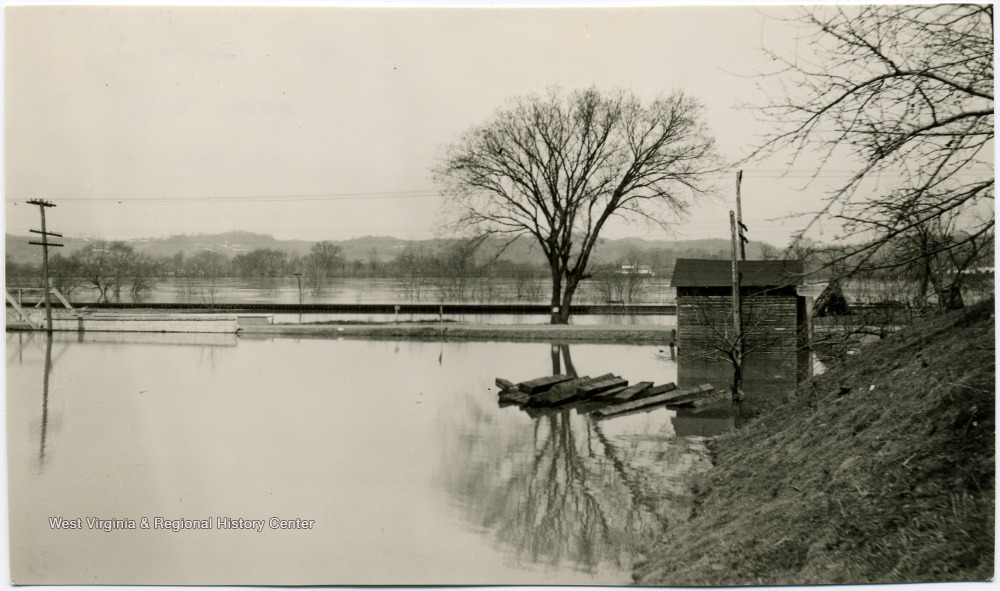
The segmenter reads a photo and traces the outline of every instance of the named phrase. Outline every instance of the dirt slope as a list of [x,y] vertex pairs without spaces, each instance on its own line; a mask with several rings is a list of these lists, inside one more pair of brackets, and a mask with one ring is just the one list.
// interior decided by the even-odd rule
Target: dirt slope
[[637,583],[651,585],[797,584],[950,581],[982,581],[993,577],[995,470],[995,348],[993,300],[973,308],[923,322],[862,349],[808,384],[790,403],[769,410],[745,428],[716,440],[712,448],[716,466],[696,481],[697,500],[692,520],[669,534],[634,571]]

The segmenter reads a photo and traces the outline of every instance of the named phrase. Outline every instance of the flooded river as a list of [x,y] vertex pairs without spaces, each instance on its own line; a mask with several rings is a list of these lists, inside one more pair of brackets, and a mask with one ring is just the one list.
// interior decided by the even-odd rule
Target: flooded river
[[[232,335],[68,334],[7,333],[8,449],[12,577],[16,583],[166,584],[628,584],[632,565],[657,535],[691,510],[683,476],[707,467],[703,439],[674,434],[711,434],[728,427],[727,419],[678,415],[666,410],[597,422],[573,409],[532,416],[516,407],[498,408],[493,380],[498,376],[517,381],[572,367],[580,375],[613,372],[631,380],[676,381],[678,367],[654,346],[293,339],[238,339]],[[220,529],[220,519],[247,520],[250,529]],[[82,529],[57,528],[78,522]],[[212,529],[184,529],[202,523]]]

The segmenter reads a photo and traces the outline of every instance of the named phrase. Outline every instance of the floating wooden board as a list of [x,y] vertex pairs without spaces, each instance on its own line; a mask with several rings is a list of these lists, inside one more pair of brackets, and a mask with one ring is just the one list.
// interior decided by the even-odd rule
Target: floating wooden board
[[572,379],[569,381],[558,384],[551,389],[543,393],[531,396],[527,403],[530,406],[553,406],[576,399],[576,388],[593,380],[587,375],[585,377]]
[[538,394],[549,390],[558,384],[566,382],[574,378],[570,376],[562,374],[557,374],[519,383],[516,386],[517,389],[528,394]]
[[677,398],[679,394],[685,395],[695,393],[707,393],[715,390],[709,385],[705,385],[694,388],[687,389],[676,392],[669,392],[640,399],[599,409],[593,412],[593,415],[600,418],[604,418],[624,413],[643,408],[660,405],[664,405],[671,400]]
[[714,392],[714,387],[709,384],[704,384],[700,386],[675,391],[671,393],[671,397],[667,399],[668,405],[675,406],[679,406],[691,401],[703,398]]
[[499,402],[502,404],[514,404],[523,405],[530,399],[531,395],[515,390],[508,390],[500,393],[499,398]]
[[595,381],[578,387],[576,392],[579,397],[585,399],[600,393],[611,390],[628,386],[628,381],[618,376],[613,376],[609,378]]
[[668,392],[675,391],[677,388],[676,384],[672,382],[653,387],[647,392],[646,392],[644,397],[648,397],[667,393]]
[[728,391],[720,391],[695,400],[688,400],[677,405],[677,406],[687,408],[699,408],[725,402],[730,399]]
[[554,406],[566,403],[578,399],[577,388],[580,386],[614,377],[616,377],[612,374],[606,374],[592,378],[590,377],[577,378],[558,384],[546,392],[532,396],[528,402],[528,406]]
[[495,385],[503,391],[515,389],[515,385],[508,380],[499,377],[495,379]]
[[641,396],[653,386],[653,382],[640,382],[631,386],[618,388],[598,394],[595,398],[613,404],[628,402]]

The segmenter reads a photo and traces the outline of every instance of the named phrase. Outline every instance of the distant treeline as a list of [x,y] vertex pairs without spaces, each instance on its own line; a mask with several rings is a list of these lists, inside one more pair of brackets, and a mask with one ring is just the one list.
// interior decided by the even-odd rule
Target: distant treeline
[[[418,293],[429,278],[444,282],[460,297],[472,282],[481,279],[510,280],[530,291],[537,289],[527,285],[550,275],[544,260],[536,264],[499,259],[475,240],[453,240],[432,249],[418,243],[399,248],[390,256],[373,251],[363,259],[347,260],[338,244],[328,241],[316,242],[305,255],[269,248],[260,248],[232,256],[213,250],[205,250],[192,254],[181,252],[165,257],[154,257],[138,251],[128,242],[97,240],[67,257],[57,253],[50,255],[49,273],[53,286],[68,296],[81,289],[96,289],[100,300],[118,299],[125,294],[138,299],[161,279],[173,277],[193,279],[208,283],[231,278],[246,279],[287,278],[300,275],[305,286],[317,288],[336,278],[395,278]],[[608,299],[628,300],[641,291],[641,283],[650,276],[622,278],[622,265],[642,266],[655,276],[668,276],[678,257],[725,258],[729,253],[685,250],[679,253],[662,248],[630,251],[622,260],[595,265],[591,275],[607,285]],[[36,265],[15,262],[8,259],[6,263],[7,286],[28,287],[41,286],[41,269]],[[524,297],[536,297],[533,292]]]

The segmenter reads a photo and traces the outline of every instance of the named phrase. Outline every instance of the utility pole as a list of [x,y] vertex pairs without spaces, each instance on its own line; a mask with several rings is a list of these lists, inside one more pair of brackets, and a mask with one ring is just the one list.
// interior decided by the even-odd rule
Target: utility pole
[[[739,237],[739,231],[736,225],[736,214],[729,210],[729,227],[732,233],[733,253],[733,328],[735,332],[733,340],[734,365],[733,369],[740,378],[738,383],[742,383],[743,363],[743,336],[740,331],[742,330],[742,307],[740,301],[740,280],[739,261],[737,251],[737,241]],[[742,400],[742,392],[737,391],[732,393],[734,400]]]
[[746,254],[745,245],[748,241],[744,234],[749,229],[743,224],[741,202],[741,192],[742,170],[738,170],[736,178],[736,223],[739,233],[739,238],[740,256],[741,260],[746,260]]
[[55,204],[44,200],[36,199],[26,201],[29,204],[36,205],[40,207],[41,221],[41,230],[30,229],[29,232],[41,234],[41,242],[29,241],[30,245],[41,245],[43,249],[44,298],[46,313],[46,329],[48,333],[52,333],[51,293],[51,289],[48,266],[48,249],[50,246],[55,247],[61,247],[65,245],[61,244],[48,242],[48,236],[63,237],[59,233],[48,232],[46,228],[45,209],[49,207],[55,207]]
[[738,242],[738,234],[736,218],[734,212],[730,211],[732,254],[731,252],[732,264],[732,291],[733,313],[733,323],[735,332],[737,356],[741,358],[742,343],[740,341],[741,319],[740,284],[739,265],[737,248]]

